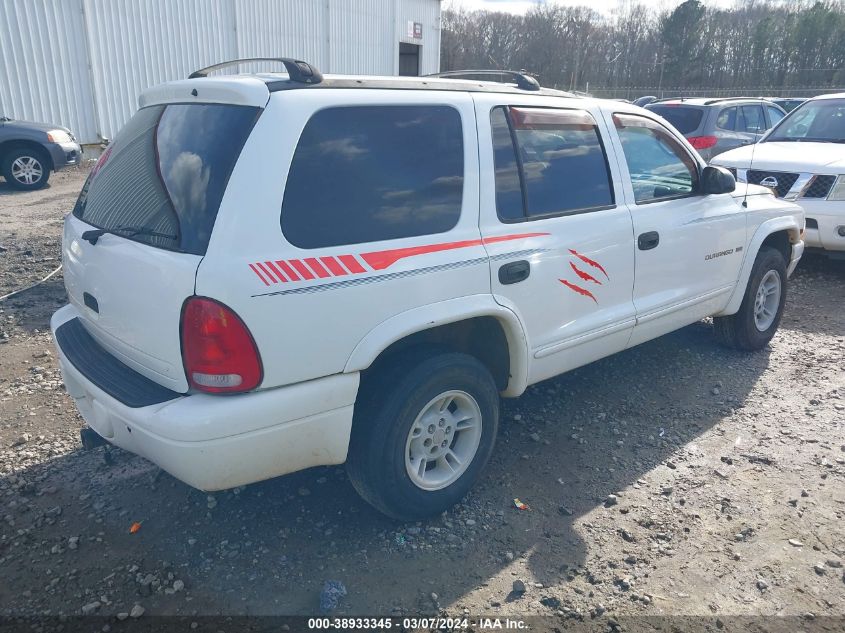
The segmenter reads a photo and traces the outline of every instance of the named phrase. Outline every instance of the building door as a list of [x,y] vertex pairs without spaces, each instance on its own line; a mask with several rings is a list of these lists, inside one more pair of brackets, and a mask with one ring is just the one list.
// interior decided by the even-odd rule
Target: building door
[[399,54],[399,76],[419,76],[420,72],[420,68],[419,63],[421,46],[407,43],[400,43]]

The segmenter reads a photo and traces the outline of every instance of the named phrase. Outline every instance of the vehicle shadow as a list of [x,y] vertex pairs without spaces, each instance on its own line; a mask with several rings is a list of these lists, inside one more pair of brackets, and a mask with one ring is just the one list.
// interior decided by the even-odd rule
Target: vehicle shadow
[[[4,179],[0,178],[0,196],[4,196],[13,195],[17,194],[24,195],[30,192],[17,189],[9,185]],[[51,186],[49,182],[41,189],[35,191],[42,191],[49,190]]]
[[[582,574],[591,552],[581,535],[581,517],[602,508],[606,497],[633,484],[683,451],[683,447],[739,408],[770,362],[768,351],[745,355],[714,345],[711,327],[704,322],[532,387],[522,398],[504,402],[498,447],[481,481],[462,504],[440,517],[411,526],[384,519],[358,498],[341,467],[316,469],[210,496],[183,485],[142,459],[116,449],[109,452],[111,464],[105,463],[103,449],[87,452],[78,450],[0,478],[0,488],[18,491],[14,524],[28,535],[14,548],[12,539],[0,542],[0,555],[6,556],[7,588],[0,587],[0,613],[52,608],[54,613],[75,613],[81,605],[108,594],[110,603],[100,613],[121,612],[140,600],[150,614],[315,614],[323,581],[341,580],[349,592],[337,614],[435,613],[441,605],[461,606],[463,597],[480,586],[494,584],[504,603],[521,568],[550,588]],[[137,580],[147,574],[185,581],[189,596],[150,590]],[[725,364],[743,364],[735,380],[720,385]],[[77,550],[66,549],[70,535],[82,536]],[[27,590],[36,598],[30,608],[18,597]],[[48,573],[65,580],[43,588]],[[515,509],[514,497],[530,505],[530,510]],[[130,534],[131,524],[140,522],[140,529]]]

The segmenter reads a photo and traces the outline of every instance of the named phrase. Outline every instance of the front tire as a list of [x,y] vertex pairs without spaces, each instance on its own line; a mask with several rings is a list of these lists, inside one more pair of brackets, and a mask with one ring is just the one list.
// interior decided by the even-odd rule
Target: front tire
[[11,151],[2,162],[2,172],[5,179],[11,187],[21,190],[34,190],[42,188],[47,184],[50,174],[49,163],[43,151],[27,148],[19,148]]
[[787,282],[786,265],[782,254],[774,248],[763,247],[757,255],[739,311],[733,315],[714,318],[714,326],[717,337],[725,344],[740,350],[753,351],[764,348],[770,341],[776,332],[780,322],[785,303]]
[[353,486],[366,501],[388,516],[403,521],[413,521],[437,515],[458,502],[476,481],[492,453],[498,428],[499,398],[495,383],[489,371],[475,358],[466,354],[412,352],[387,364],[368,377],[361,390],[356,408],[347,467]]

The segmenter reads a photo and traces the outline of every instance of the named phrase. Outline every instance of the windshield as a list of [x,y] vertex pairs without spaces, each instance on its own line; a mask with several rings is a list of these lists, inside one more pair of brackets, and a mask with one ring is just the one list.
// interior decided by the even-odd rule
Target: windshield
[[665,119],[683,135],[687,135],[697,130],[701,122],[703,115],[703,109],[696,107],[674,105],[663,105],[649,104],[646,108]]
[[845,99],[831,99],[807,102],[792,112],[775,127],[765,140],[767,142],[799,141],[812,142],[828,142],[845,143]]
[[205,253],[221,201],[238,156],[261,110],[253,107],[218,104],[174,104],[147,107],[139,110],[125,126],[97,163],[86,181],[73,212],[76,217],[99,229],[159,248],[201,255]]

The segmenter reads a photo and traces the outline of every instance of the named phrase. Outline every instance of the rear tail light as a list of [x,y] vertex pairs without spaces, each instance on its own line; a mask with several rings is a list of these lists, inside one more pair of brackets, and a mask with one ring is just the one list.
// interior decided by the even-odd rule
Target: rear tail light
[[718,140],[716,136],[697,136],[693,137],[689,137],[687,139],[694,148],[698,150],[711,148],[711,147],[715,146]]
[[195,389],[210,393],[234,393],[248,391],[258,386],[262,379],[262,363],[256,346],[251,334],[241,319],[228,307],[212,299],[201,297],[191,297],[183,307],[181,329],[183,362],[189,383]]

